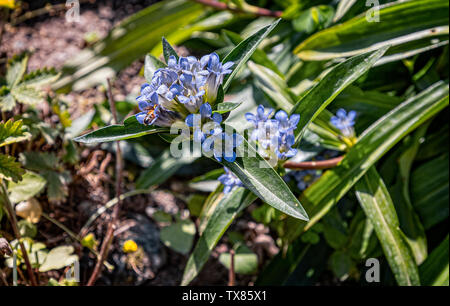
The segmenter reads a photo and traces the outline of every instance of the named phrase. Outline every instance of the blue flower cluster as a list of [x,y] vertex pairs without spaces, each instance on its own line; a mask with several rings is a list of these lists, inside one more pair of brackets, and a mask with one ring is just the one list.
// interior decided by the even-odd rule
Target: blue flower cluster
[[344,136],[350,137],[354,136],[354,131],[353,127],[355,123],[356,113],[355,111],[349,111],[347,114],[346,110],[345,110],[341,108],[336,112],[336,116],[333,116],[330,121],[332,124],[342,132]]
[[284,160],[292,157],[297,154],[297,149],[292,148],[295,142],[295,137],[294,132],[300,120],[300,115],[294,114],[289,117],[285,111],[280,110],[275,114],[273,119],[270,119],[274,109],[269,109],[265,110],[264,106],[259,105],[256,114],[250,113],[246,113],[245,118],[254,125],[254,129],[251,135],[251,139],[258,142],[258,145],[264,149],[267,157],[274,153],[278,159]]
[[218,179],[221,183],[225,186],[223,192],[225,193],[229,193],[235,186],[239,187],[243,187],[244,186],[240,179],[236,176],[226,167],[224,167],[225,172],[226,173],[221,175]]
[[285,181],[289,181],[291,177],[294,179],[297,184],[297,187],[302,191],[306,189],[320,177],[320,171],[314,170],[303,170],[299,171],[292,171],[288,173],[289,174],[285,176]]
[[136,115],[136,119],[142,124],[169,127],[177,120],[184,119],[187,115],[198,113],[201,106],[206,103],[213,104],[216,100],[219,87],[222,83],[225,75],[231,73],[232,62],[221,63],[216,53],[212,53],[204,56],[199,60],[194,57],[180,57],[177,62],[176,56],[170,56],[166,68],[158,69],[154,74],[150,83],[143,84],[141,88],[141,94],[137,99],[141,112]]

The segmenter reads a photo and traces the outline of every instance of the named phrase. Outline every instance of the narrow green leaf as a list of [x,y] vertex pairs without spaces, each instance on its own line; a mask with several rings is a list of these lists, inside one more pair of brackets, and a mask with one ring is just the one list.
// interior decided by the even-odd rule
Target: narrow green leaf
[[273,23],[261,29],[240,43],[223,59],[223,63],[230,62],[228,61],[234,62],[233,70],[231,74],[227,75],[224,79],[224,85],[223,87],[225,91],[229,88],[232,80],[236,74],[252,55],[255,51],[258,46],[277,25],[281,19],[278,19]]
[[88,133],[78,137],[74,138],[75,141],[85,143],[93,143],[115,141],[128,139],[140,137],[145,135],[163,132],[167,132],[170,130],[167,128],[161,128],[152,126],[148,126],[141,124],[136,120],[135,116],[126,118],[123,125],[112,125],[105,127],[99,129]]
[[437,248],[435,248],[424,263],[419,267],[419,271],[421,279],[422,285],[427,286],[449,286],[449,234],[446,237]]
[[241,105],[241,103],[227,102],[222,102],[217,105],[217,109],[214,111],[212,112],[222,114],[227,113],[235,109]]
[[182,154],[182,158],[176,158],[172,156],[169,149],[167,149],[148,167],[142,172],[136,182],[136,189],[146,189],[154,185],[160,184],[164,182],[176,172],[177,170],[185,165],[192,163],[198,157],[192,157],[188,154]]
[[371,167],[362,178],[356,183],[355,187],[356,195],[367,217],[370,219],[384,251],[384,253],[398,284],[402,286],[411,286],[420,285],[418,269],[407,245],[404,241],[400,232],[399,226],[400,226],[396,212],[390,196],[384,183],[374,167]]
[[253,202],[257,198],[248,190],[241,187],[233,189],[230,193],[224,195],[216,207],[214,211],[208,220],[206,226],[195,247],[193,252],[189,258],[185,268],[182,280],[181,285],[188,285],[198,274],[208,259],[212,251],[229,226],[240,212]]
[[179,57],[175,50],[173,48],[167,40],[163,37],[162,39],[163,51],[164,58],[166,62],[167,63],[168,63],[170,56],[175,56],[175,57],[178,62]]
[[[237,157],[234,162],[229,162],[224,159],[221,163],[228,168],[241,180],[243,184],[262,200],[275,208],[288,215],[298,219],[308,221],[308,215],[298,200],[283,180],[264,158],[262,158],[248,142],[244,139],[243,145],[238,147]],[[247,150],[246,153],[242,151]]]
[[449,13],[448,15],[449,2],[445,0],[409,0],[405,1],[398,1],[379,6],[379,22],[368,22],[366,13],[357,16],[350,20],[326,29],[311,36],[300,44],[294,51],[302,60],[325,60],[350,56],[376,50],[389,45],[393,46],[400,45],[416,40],[427,38],[429,44],[432,44],[432,38],[437,36],[448,35]]
[[353,57],[340,64],[335,67],[318,83],[305,95],[299,100],[290,112],[300,114],[300,121],[295,132],[297,142],[300,140],[308,125],[323,109],[334,100],[338,94],[373,66],[376,62],[386,51],[388,47],[384,47],[379,50]]
[[300,200],[310,215],[310,220],[306,225],[294,219],[290,219],[286,222],[287,226],[287,237],[291,241],[314,224],[332,208],[364,174],[367,170],[393,146],[405,136],[448,105],[448,82],[438,82],[426,90],[402,103],[369,127],[359,138],[357,142],[348,152],[338,166],[326,172],[301,195]]

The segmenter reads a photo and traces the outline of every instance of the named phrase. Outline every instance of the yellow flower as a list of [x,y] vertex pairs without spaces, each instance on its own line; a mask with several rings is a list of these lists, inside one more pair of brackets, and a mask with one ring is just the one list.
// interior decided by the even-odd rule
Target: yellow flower
[[127,240],[123,245],[123,252],[128,253],[136,252],[138,248],[138,246],[135,241],[131,240]]
[[0,7],[5,6],[3,7],[7,7],[13,9],[15,6],[15,1],[13,0],[0,0]]

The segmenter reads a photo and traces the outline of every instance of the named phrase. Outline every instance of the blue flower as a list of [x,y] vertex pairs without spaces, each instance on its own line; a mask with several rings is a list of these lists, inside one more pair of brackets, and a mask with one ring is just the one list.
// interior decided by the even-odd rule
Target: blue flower
[[289,117],[286,112],[281,110],[276,113],[273,120],[269,118],[273,110],[269,108],[266,114],[264,107],[261,105],[257,107],[257,114],[247,113],[246,116],[247,121],[252,122],[256,128],[251,135],[251,139],[258,142],[258,145],[266,151],[258,150],[263,157],[268,157],[276,155],[278,159],[284,160],[292,157],[297,154],[297,149],[292,148],[295,142],[295,138],[294,131],[298,124],[300,117],[298,114],[294,114]]
[[[186,117],[185,121],[186,125],[193,128],[194,134],[194,141],[201,142],[205,139],[207,135],[212,135],[214,128],[218,127],[222,121],[222,116],[218,113],[212,114],[212,109],[209,103],[204,103],[206,104],[201,105],[199,110],[200,114],[190,114]],[[202,131],[202,123],[209,122],[213,124],[204,124],[203,129],[207,131]]]
[[214,157],[217,161],[221,162],[223,157],[227,162],[234,162],[236,158],[236,154],[234,148],[238,147],[242,144],[243,140],[242,136],[238,134],[230,134],[223,132],[222,127],[217,127],[211,130],[210,136],[205,139],[202,144],[202,148],[205,153],[208,153],[212,151]]
[[257,110],[256,114],[251,113],[249,112],[245,114],[245,116],[246,120],[252,123],[253,123],[254,127],[257,129],[260,123],[264,123],[268,120],[271,115],[273,111],[273,109],[272,108],[268,108],[266,113],[264,106],[262,105],[257,106]]
[[224,167],[225,172],[226,173],[221,175],[218,179],[221,183],[225,186],[223,192],[225,193],[229,193],[235,186],[239,187],[243,187],[244,186],[240,179],[236,176],[226,167]]
[[343,109],[342,108],[337,111],[336,116],[333,116],[330,121],[334,126],[340,130],[346,136],[353,136],[354,132],[353,127],[355,123],[356,113],[355,111],[349,111],[348,113]]
[[289,173],[293,176],[297,183],[297,187],[302,191],[306,189],[320,177],[320,172],[316,170],[304,170],[300,171],[293,171]]
[[201,58],[200,62],[202,67],[205,67],[209,73],[206,78],[205,86],[207,101],[211,103],[216,101],[219,86],[223,83],[224,75],[232,73],[231,67],[235,64],[232,62],[228,62],[224,64],[221,63],[219,57],[216,53],[212,53]]

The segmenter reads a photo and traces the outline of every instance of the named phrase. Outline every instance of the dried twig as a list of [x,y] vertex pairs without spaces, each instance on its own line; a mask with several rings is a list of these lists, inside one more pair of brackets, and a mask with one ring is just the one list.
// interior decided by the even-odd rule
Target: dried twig
[[225,3],[214,0],[192,0],[195,2],[214,8],[218,10],[227,10],[240,13],[249,14],[260,16],[272,17],[281,18],[283,11],[272,11],[267,9],[254,6],[248,4],[244,7],[241,8],[236,6],[231,6]]
[[296,162],[290,161],[285,162],[283,165],[284,168],[293,169],[303,170],[312,169],[326,169],[331,168],[337,166],[339,162],[343,159],[343,155],[338,157],[334,158],[328,160],[318,161]]
[[27,252],[21,240],[21,235],[19,231],[17,223],[17,219],[11,203],[8,196],[7,190],[3,181],[0,181],[1,191],[3,195],[4,203],[4,207],[5,207],[12,227],[15,237],[17,240],[21,250],[23,258],[24,259],[30,282],[32,286],[37,286],[36,280],[32,268]]
[[[94,285],[101,272],[103,267],[103,263],[106,259],[108,254],[109,248],[111,244],[113,239],[113,235],[116,225],[118,221],[119,214],[121,201],[121,192],[122,170],[122,156],[120,147],[120,143],[118,140],[116,143],[116,198],[118,199],[118,203],[114,207],[113,212],[111,217],[111,221],[108,225],[107,231],[100,250],[100,254],[97,262],[93,272],[86,286],[90,286]],[[110,79],[107,79],[108,85],[108,98],[110,106],[114,121],[113,123],[117,124],[118,122],[116,109],[115,104],[112,93],[112,88],[111,84]]]
[[234,286],[235,284],[235,252],[232,248],[230,251],[230,264],[229,275],[229,279],[228,286]]

